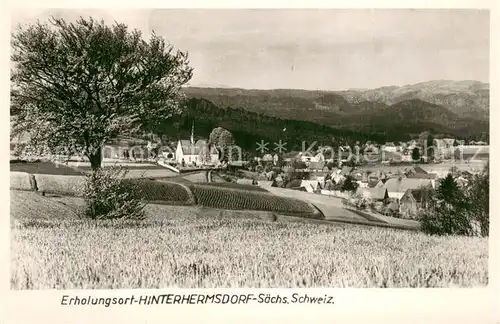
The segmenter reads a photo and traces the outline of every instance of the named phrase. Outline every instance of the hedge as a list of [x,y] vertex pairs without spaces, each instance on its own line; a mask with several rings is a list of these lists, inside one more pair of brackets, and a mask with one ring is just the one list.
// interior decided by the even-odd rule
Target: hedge
[[30,174],[25,172],[10,172],[10,187],[11,189],[20,190],[25,190],[29,191],[34,190],[33,186],[30,180]]
[[84,187],[85,183],[85,177],[83,176],[54,175],[43,174],[35,174],[35,178],[38,186],[38,191],[51,194],[67,195],[72,196],[81,196],[80,190]]

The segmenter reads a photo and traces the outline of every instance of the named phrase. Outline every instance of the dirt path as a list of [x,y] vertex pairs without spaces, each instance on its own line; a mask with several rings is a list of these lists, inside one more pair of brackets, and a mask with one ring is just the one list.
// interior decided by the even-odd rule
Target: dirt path
[[337,221],[335,220],[341,221],[345,220],[352,221],[367,222],[387,224],[408,228],[418,228],[420,224],[416,221],[395,218],[372,213],[365,213],[355,212],[344,208],[340,198],[317,194],[287,189],[271,187],[267,189],[267,190],[276,195],[295,198],[308,201],[312,203],[321,210],[324,215],[326,220]]

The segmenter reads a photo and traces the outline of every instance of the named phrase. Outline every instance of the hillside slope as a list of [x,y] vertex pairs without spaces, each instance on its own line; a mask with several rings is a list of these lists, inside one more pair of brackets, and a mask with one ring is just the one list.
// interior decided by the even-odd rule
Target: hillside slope
[[[337,128],[368,133],[378,133],[394,140],[398,137],[407,139],[409,133],[416,133],[424,131],[435,131],[459,137],[477,137],[489,131],[488,113],[489,109],[489,86],[481,83],[473,82],[454,82],[437,81],[405,87],[386,87],[370,90],[353,90],[338,92],[276,89],[278,90],[258,90],[207,88],[186,88],[185,93],[192,98],[203,98],[222,108],[240,108],[246,111],[282,119],[302,120]],[[394,118],[394,112],[402,118]],[[395,126],[397,130],[390,127]]]
[[408,100],[419,99],[433,104],[440,105],[459,115],[479,119],[489,119],[489,84],[476,81],[459,81],[438,80],[397,87],[383,87],[375,89],[365,90],[351,90],[339,92],[349,103],[356,103],[362,101],[371,101],[383,103],[387,105],[391,105],[401,101]]

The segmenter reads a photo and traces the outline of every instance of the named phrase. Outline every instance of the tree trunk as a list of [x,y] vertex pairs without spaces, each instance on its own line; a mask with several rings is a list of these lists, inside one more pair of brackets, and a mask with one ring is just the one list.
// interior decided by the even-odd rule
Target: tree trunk
[[100,168],[101,168],[102,160],[102,150],[100,149],[93,154],[91,154],[90,153],[89,158],[91,165],[92,170],[94,170],[94,171]]

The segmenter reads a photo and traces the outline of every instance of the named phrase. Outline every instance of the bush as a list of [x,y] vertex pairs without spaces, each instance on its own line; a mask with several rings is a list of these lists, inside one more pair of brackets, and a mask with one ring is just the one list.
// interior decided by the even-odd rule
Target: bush
[[395,205],[395,203],[390,203],[382,208],[382,213],[383,215],[392,217],[396,218],[400,218],[401,216],[399,212],[399,207],[398,209]]
[[125,177],[128,171],[120,167],[113,166],[113,167],[104,169],[102,168],[92,172],[86,176],[86,181],[82,190],[82,194],[86,202],[86,216],[92,219],[133,219],[138,220],[146,218],[144,210],[145,204],[138,194],[140,189],[137,182],[130,181],[126,181]]
[[443,203],[433,211],[427,212],[420,216],[421,228],[423,232],[433,235],[457,235],[472,236],[476,234],[473,225],[472,221],[468,216],[467,210],[463,208],[455,208],[447,203]]
[[355,192],[359,185],[358,184],[354,178],[350,175],[347,175],[342,185],[340,190],[343,192],[348,191]]
[[458,186],[454,177],[450,174],[444,179],[440,181],[440,185],[437,191],[436,201],[431,209],[425,211],[420,214],[421,226],[422,230],[428,234],[443,235],[489,236],[489,164],[485,169],[479,174],[474,176],[469,185],[463,188]]

